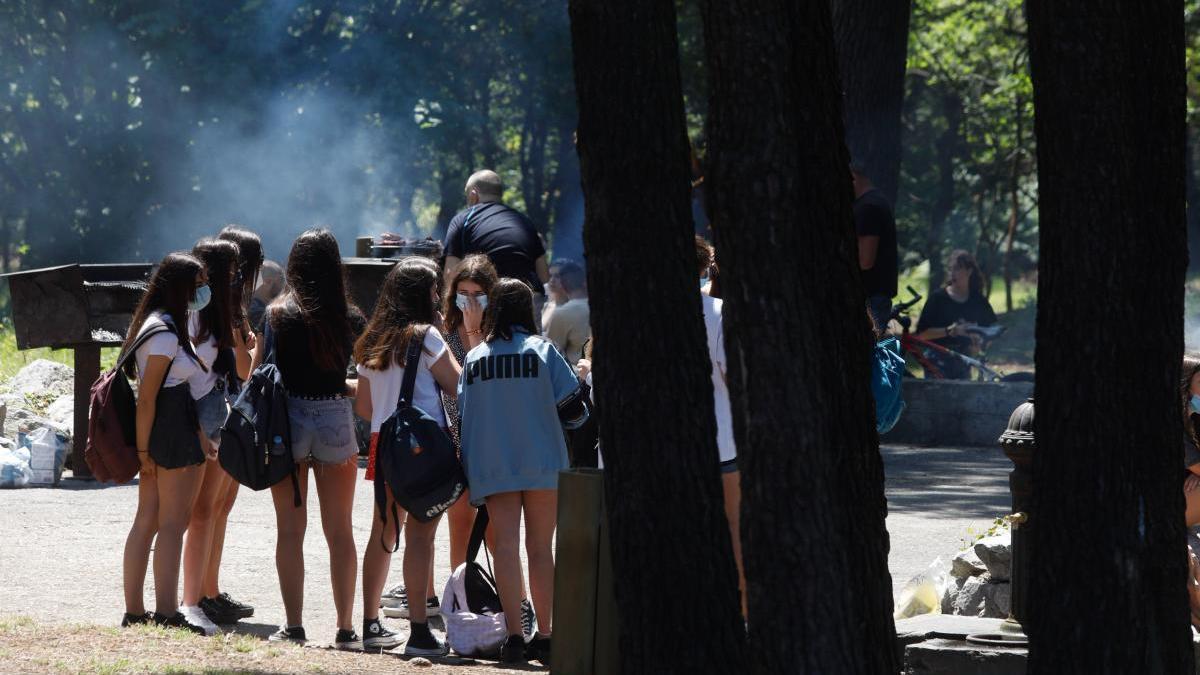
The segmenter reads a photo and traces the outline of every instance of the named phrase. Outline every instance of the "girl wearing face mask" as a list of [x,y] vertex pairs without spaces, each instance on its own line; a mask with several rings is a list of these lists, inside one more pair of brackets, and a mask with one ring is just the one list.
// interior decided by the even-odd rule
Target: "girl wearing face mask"
[[[122,352],[128,351],[139,337],[154,331],[137,349],[127,366],[127,374],[137,376],[136,445],[142,469],[139,475],[137,512],[125,544],[123,567],[126,611],[122,626],[151,622],[204,634],[205,630],[178,612],[178,582],[183,535],[203,476],[202,467],[214,451],[207,435],[201,429],[190,384],[206,377],[209,369],[197,355],[187,334],[187,311],[201,311],[209,302],[211,293],[203,263],[187,253],[171,253],[159,264],[133,317]],[[143,589],[152,543],[154,547],[155,614],[145,612]]]
[[[227,394],[236,386],[232,293],[232,285],[239,255],[238,247],[232,242],[215,239],[203,239],[191,251],[206,267],[212,299],[199,312],[189,312],[188,328],[191,340],[201,360],[210,367],[208,373],[189,382],[197,407],[201,428],[214,449],[220,444],[220,430],[228,414]],[[184,587],[182,611],[191,622],[202,626],[210,634],[217,632],[216,622],[235,622],[239,616],[226,617],[221,610],[217,594],[205,595],[202,588],[212,553],[215,516],[224,492],[230,479],[217,461],[215,451],[202,468],[204,478],[191,515],[184,551]]]
[[[196,573],[200,580],[197,587],[192,583],[196,579],[189,570],[189,555],[185,553],[185,604],[190,604],[198,597],[198,606],[210,621],[217,624],[229,624],[254,615],[254,607],[236,600],[219,588],[219,573],[228,518],[240,487],[221,467],[219,462],[210,462],[205,469],[205,480],[193,514],[192,527],[204,527],[210,541],[203,568]],[[221,304],[228,316],[230,343],[221,345],[214,369],[219,371],[219,380],[226,383],[225,396],[228,403],[232,403],[242,382],[248,378],[256,339],[247,319],[249,301],[256,286],[261,284],[261,266],[264,258],[261,241],[257,234],[236,225],[228,225],[217,235],[217,240],[234,246],[237,253],[228,283],[229,293],[228,302]]]

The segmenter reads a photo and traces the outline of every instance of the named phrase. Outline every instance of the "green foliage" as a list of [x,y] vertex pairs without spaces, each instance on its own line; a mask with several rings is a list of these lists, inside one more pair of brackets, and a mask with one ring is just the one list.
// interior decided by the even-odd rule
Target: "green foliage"
[[984,538],[1010,532],[1012,527],[1011,523],[1010,516],[999,516],[994,519],[987,528],[980,531],[971,526],[967,527],[964,534],[960,539],[961,546],[959,550],[965,550]]
[[[435,234],[462,204],[462,184],[471,171],[485,165],[497,169],[509,185],[505,200],[526,211],[547,234],[561,215],[559,203],[573,172],[574,95],[565,4],[548,0],[335,1],[322,3],[221,0],[199,3],[118,2],[55,3],[44,0],[15,0],[0,5],[0,203],[0,265],[4,270],[65,262],[153,259],[231,220],[251,219],[279,255],[297,229],[325,220],[344,236],[392,231]],[[221,204],[246,176],[277,186],[257,205],[252,198]]]
[[[992,289],[1008,265],[1009,279],[1016,280],[1036,265],[1036,173],[1032,97],[1022,0],[1002,0],[990,3],[955,0],[915,0],[911,25],[901,187],[896,213],[908,264],[932,261],[932,285],[940,284],[945,256],[952,247],[974,252]],[[1014,228],[1013,253],[1006,256],[1010,222]]]

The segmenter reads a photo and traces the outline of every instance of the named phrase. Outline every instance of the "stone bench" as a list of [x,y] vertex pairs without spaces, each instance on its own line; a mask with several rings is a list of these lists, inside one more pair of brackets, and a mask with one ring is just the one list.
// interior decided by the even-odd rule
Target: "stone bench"
[[977,446],[997,446],[999,438],[1006,428],[1011,413],[1021,402],[1033,396],[1033,382],[1009,382],[991,383],[964,381],[906,378],[903,384],[903,397],[907,406],[896,426],[881,437],[884,443],[952,447]]

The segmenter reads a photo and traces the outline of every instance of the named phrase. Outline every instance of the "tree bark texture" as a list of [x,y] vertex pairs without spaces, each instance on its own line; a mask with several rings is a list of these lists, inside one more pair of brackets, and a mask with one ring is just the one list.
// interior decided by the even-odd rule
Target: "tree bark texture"
[[691,225],[688,153],[673,0],[573,0],[569,3],[579,115],[578,142],[585,207],[584,249],[588,264],[589,298],[594,340],[594,380],[599,430],[602,443],[619,621],[622,671],[628,673],[734,672],[743,667],[745,640],[735,571],[719,481],[715,416]]
[[845,138],[852,158],[863,163],[873,182],[894,206],[897,200],[900,170],[903,99],[911,0],[832,0],[832,16],[844,94]]
[[1038,451],[1034,452],[1030,605],[1026,629],[1031,639],[1029,673],[1192,673],[1184,534],[1179,380],[1183,338],[1183,292],[1187,245],[1185,234],[1185,87],[1182,1],[1131,3],[1121,0],[1031,0],[1027,3],[1039,182],[1040,244],[1036,365]]
[[751,662],[755,673],[893,673],[897,671],[883,477],[869,381],[873,341],[859,276],[847,152],[844,145],[836,59],[828,4],[773,0],[705,0],[703,6],[710,96],[708,186],[724,297],[723,315],[735,433],[742,475],[742,535],[748,590]]

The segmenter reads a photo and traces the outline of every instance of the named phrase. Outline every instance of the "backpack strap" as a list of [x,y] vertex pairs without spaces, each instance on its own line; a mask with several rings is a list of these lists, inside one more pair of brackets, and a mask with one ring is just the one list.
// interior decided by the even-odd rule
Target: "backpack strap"
[[480,506],[477,510],[472,530],[469,538],[466,559],[469,562],[474,561],[476,558],[484,540],[489,520],[488,512],[485,506]]
[[397,403],[397,408],[412,404],[416,378],[419,367],[420,357],[423,344],[428,332],[428,325],[414,330],[410,338],[405,359],[405,371],[401,389]]
[[271,326],[269,313],[263,320],[264,328],[263,339],[265,352],[261,363],[267,363],[276,364],[276,352],[275,333]]
[[133,357],[138,349],[139,349],[153,336],[166,332],[175,333],[176,331],[168,324],[164,322],[162,326],[152,328],[143,332],[138,335],[128,349],[119,356],[114,367],[115,370],[120,370],[125,367],[128,359]]

